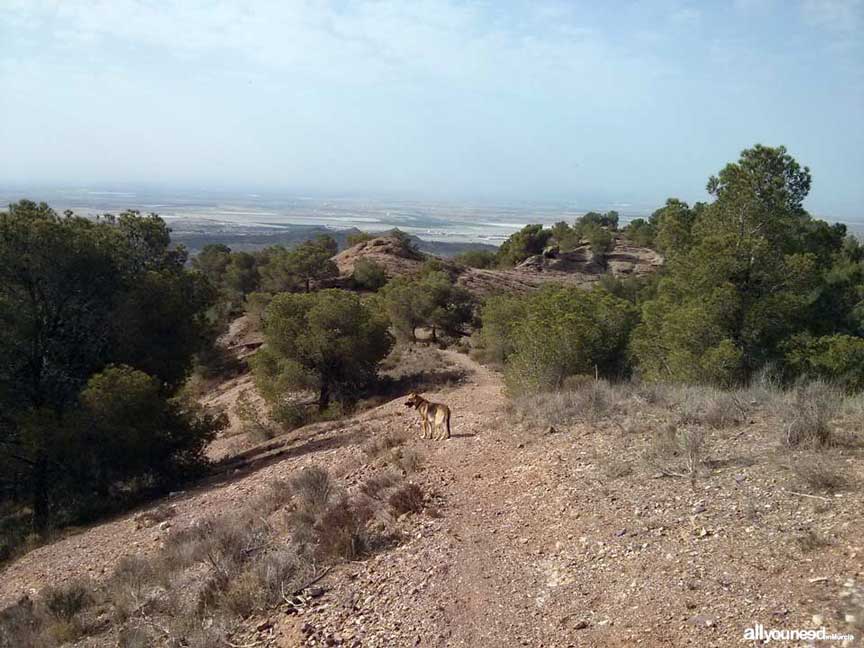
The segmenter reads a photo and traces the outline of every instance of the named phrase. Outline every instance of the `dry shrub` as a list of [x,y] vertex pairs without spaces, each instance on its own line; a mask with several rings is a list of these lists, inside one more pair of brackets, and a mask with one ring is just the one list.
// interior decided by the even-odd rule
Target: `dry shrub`
[[230,579],[225,588],[218,592],[211,604],[215,607],[224,609],[237,616],[246,617],[254,611],[264,610],[281,601],[282,592],[286,591],[286,583],[291,583],[302,566],[295,552],[286,549],[281,549],[269,553],[236,576]]
[[611,457],[601,463],[601,468],[603,473],[606,478],[610,480],[615,480],[630,475],[632,472],[632,465],[627,461]]
[[795,386],[777,405],[777,415],[782,425],[782,442],[789,447],[796,447],[800,445],[807,445],[817,447],[826,447],[832,445],[833,440],[831,422],[838,412],[844,397],[836,387],[820,381]]
[[830,546],[831,542],[826,538],[812,529],[807,530],[795,536],[794,542],[803,553],[808,553],[825,547]]
[[266,517],[286,505],[292,499],[292,493],[290,485],[286,480],[278,479],[267,484],[262,492],[256,496],[250,507],[260,516]]
[[369,459],[373,459],[390,450],[406,443],[408,436],[404,433],[392,433],[381,436],[372,437],[363,444],[362,449]]
[[395,515],[400,515],[406,513],[417,513],[422,512],[424,505],[424,495],[422,489],[416,484],[410,483],[401,487],[393,492],[388,499],[388,502]]
[[677,403],[680,416],[680,423],[684,425],[701,425],[717,429],[721,429],[740,424],[746,419],[747,413],[746,403],[742,395],[736,392],[725,391],[714,388],[701,386],[679,386],[672,389],[670,395]]
[[675,476],[695,475],[702,464],[705,435],[701,429],[678,425],[668,424],[656,431],[645,453],[645,460],[650,468],[666,475]]
[[148,648],[156,643],[155,638],[148,631],[141,627],[137,626],[129,626],[121,630],[118,637],[118,648]]
[[209,530],[206,520],[188,527],[172,531],[166,539],[161,558],[167,570],[171,572],[182,570],[195,563],[204,561],[207,557],[207,539]]
[[38,617],[33,601],[26,595],[16,603],[0,611],[0,648],[39,648],[39,632],[43,619]]
[[796,478],[798,482],[813,490],[828,493],[835,493],[848,487],[849,479],[845,472],[834,464],[828,458],[817,456],[795,456],[790,463],[786,466]]
[[334,486],[327,471],[317,466],[311,466],[306,468],[296,477],[291,480],[290,485],[300,509],[314,513],[325,509],[334,490]]
[[626,390],[602,380],[585,379],[578,381],[569,380],[572,389],[563,389],[559,391],[520,395],[513,399],[511,412],[517,421],[544,426],[566,425],[580,422],[588,424],[593,424],[617,412],[626,396]]
[[373,499],[380,499],[380,494],[396,485],[402,481],[402,476],[391,470],[374,476],[366,480],[360,489],[363,494]]
[[46,623],[42,631],[42,641],[46,640],[58,646],[69,644],[75,641],[85,634],[85,630],[77,619],[69,620],[53,620]]
[[396,467],[405,474],[409,474],[419,471],[423,465],[423,455],[415,449],[411,448],[393,448],[388,457],[388,463]]
[[[370,524],[376,512],[371,499],[362,495],[353,499],[339,493],[326,471],[315,467],[304,470],[287,484],[279,482],[237,513],[202,520],[192,526],[170,532],[162,549],[151,557],[125,557],[100,589],[98,603],[107,607],[116,626],[117,645],[130,647],[165,645],[204,648],[221,645],[241,618],[279,603],[284,591],[293,591],[307,574],[312,562],[357,558],[377,548],[379,539]],[[77,641],[95,627],[83,622],[94,599],[85,583],[72,583],[61,588],[45,588],[36,604],[28,599],[0,612],[0,648],[39,648]],[[290,500],[295,505],[286,519],[294,524],[291,545],[277,544],[277,531],[264,518]],[[392,473],[373,486],[381,492],[397,484]]]
[[343,496],[326,510],[315,525],[317,540],[317,553],[320,558],[331,558],[353,560],[368,552],[371,547],[371,539],[366,529],[368,522],[372,519],[374,511],[367,502],[360,500],[350,500]]
[[115,619],[121,623],[137,612],[144,600],[144,592],[156,578],[155,561],[150,561],[138,556],[132,556],[122,559],[112,576],[106,584],[106,595],[113,605]]
[[49,614],[59,621],[70,621],[80,612],[93,602],[93,598],[90,587],[83,582],[77,581],[58,587],[47,587],[41,591],[42,602]]

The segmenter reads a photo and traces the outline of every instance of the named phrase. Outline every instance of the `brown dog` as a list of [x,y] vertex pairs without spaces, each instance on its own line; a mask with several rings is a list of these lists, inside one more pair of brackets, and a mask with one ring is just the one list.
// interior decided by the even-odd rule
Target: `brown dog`
[[421,438],[429,438],[437,440],[443,440],[451,437],[450,425],[450,408],[443,404],[431,402],[423,398],[418,393],[411,393],[405,403],[405,407],[412,407],[416,409],[420,415],[422,428]]

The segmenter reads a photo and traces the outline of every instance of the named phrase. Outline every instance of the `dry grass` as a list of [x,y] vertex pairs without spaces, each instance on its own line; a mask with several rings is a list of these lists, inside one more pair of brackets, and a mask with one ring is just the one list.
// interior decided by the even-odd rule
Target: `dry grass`
[[831,423],[840,410],[843,399],[842,393],[835,387],[826,383],[818,381],[797,386],[784,395],[775,406],[777,415],[781,423],[782,443],[789,447],[795,447],[803,445],[815,447],[827,447],[833,445],[834,439]]
[[847,489],[851,483],[847,474],[837,463],[837,459],[833,461],[827,457],[813,455],[809,456],[801,455],[796,455],[788,458],[788,462],[783,467],[787,468],[794,476],[797,482],[809,490],[831,494]]
[[27,600],[0,613],[0,648],[43,648],[72,642],[93,632],[105,632],[106,626],[93,624],[93,610],[104,611],[116,634],[117,645],[130,647],[160,645],[209,647],[223,644],[228,632],[244,617],[277,604],[285,591],[292,591],[308,578],[315,565],[364,556],[391,540],[372,521],[392,491],[405,498],[401,506],[417,506],[409,498],[416,493],[400,486],[400,478],[391,472],[364,487],[366,493],[378,492],[384,499],[374,500],[365,494],[348,496],[322,468],[309,467],[287,482],[276,482],[239,511],[170,532],[161,550],[151,557],[128,557],[121,562],[110,577],[98,587],[83,581],[43,590],[35,602]]
[[666,399],[676,404],[679,415],[679,423],[683,425],[699,425],[716,429],[722,429],[740,424],[746,420],[748,413],[748,402],[743,392],[725,391],[710,387],[694,386],[678,386],[670,389]]
[[405,444],[409,436],[405,433],[391,433],[381,436],[374,436],[369,439],[362,445],[362,449],[365,455],[370,459],[374,459],[392,449]]
[[832,545],[829,540],[817,532],[811,529],[808,529],[795,536],[794,541],[795,545],[800,549],[802,553],[810,553],[817,550]]
[[644,456],[646,463],[650,469],[669,476],[695,476],[703,464],[704,458],[705,432],[698,427],[682,426],[669,423],[655,432],[651,438]]
[[257,443],[274,438],[279,432],[278,427],[270,420],[263,402],[256,402],[250,389],[244,389],[238,396],[233,410],[240,421],[247,437],[252,443]]
[[407,475],[419,471],[422,467],[424,462],[422,454],[417,449],[399,447],[391,450],[387,458],[387,462]]
[[612,481],[632,474],[632,466],[630,462],[612,457],[607,457],[601,461],[601,470],[606,479]]
[[381,500],[381,494],[387,491],[402,482],[402,476],[391,470],[389,470],[374,476],[365,481],[361,488],[361,492],[369,498]]
[[537,424],[545,426],[567,425],[577,423],[594,424],[620,411],[622,400],[628,396],[625,391],[603,380],[592,380],[569,381],[571,388],[553,392],[517,396],[512,402],[511,415],[515,422]]

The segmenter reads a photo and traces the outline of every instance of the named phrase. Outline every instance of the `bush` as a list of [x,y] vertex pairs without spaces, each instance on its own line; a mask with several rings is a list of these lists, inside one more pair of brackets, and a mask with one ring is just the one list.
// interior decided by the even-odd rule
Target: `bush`
[[533,393],[516,396],[513,400],[513,412],[516,420],[537,423],[544,426],[561,426],[575,423],[594,424],[619,410],[621,400],[627,396],[616,387],[603,380],[598,380],[585,376],[572,376],[560,391]]
[[93,601],[90,588],[82,582],[75,582],[59,587],[47,587],[41,593],[44,606],[52,617],[58,621],[69,622],[80,612]]
[[679,415],[679,423],[685,425],[702,425],[716,429],[720,429],[739,424],[745,420],[747,411],[742,397],[736,393],[703,386],[677,386],[672,389],[671,398],[678,403]]
[[383,266],[369,259],[361,258],[356,261],[352,277],[354,284],[359,288],[371,291],[376,291],[383,287],[387,282],[387,275]]
[[849,335],[838,334],[815,338],[808,336],[798,336],[790,343],[786,358],[789,364],[797,374],[819,378],[839,385],[851,391],[861,391],[864,387],[864,338]]
[[681,477],[687,475],[692,476],[696,474],[703,460],[703,451],[705,439],[704,431],[698,428],[668,424],[655,431],[645,454],[646,462],[651,469],[666,475]]
[[484,269],[493,268],[497,263],[497,253],[485,250],[470,250],[459,254],[454,257],[454,261],[459,264],[475,268]]
[[410,512],[414,513],[418,513],[422,511],[424,507],[424,497],[422,489],[417,484],[409,483],[399,488],[390,495],[388,502],[395,515],[399,515]]
[[361,231],[353,232],[347,235],[346,240],[348,247],[352,247],[358,244],[372,239],[373,235],[369,233]]
[[812,383],[800,384],[793,388],[779,404],[777,414],[782,426],[782,441],[786,446],[813,445],[822,447],[831,445],[833,441],[832,419],[838,414],[842,401],[842,395],[837,388],[821,381]]
[[245,433],[251,441],[256,442],[272,439],[278,432],[275,427],[268,419],[265,413],[261,411],[260,406],[254,402],[251,390],[245,388],[238,396],[234,409],[236,414],[242,425]]
[[530,224],[510,236],[500,247],[498,253],[498,264],[508,268],[516,265],[533,255],[540,254],[547,244],[552,235],[552,231],[545,229],[539,224]]
[[511,335],[513,351],[507,358],[505,375],[508,386],[513,394],[547,391],[559,389],[568,375],[599,373],[604,376],[618,377],[627,372],[627,347],[629,335],[636,322],[637,314],[633,305],[598,288],[588,291],[570,287],[556,287],[552,286],[535,293],[525,300],[524,317],[519,321],[512,324]]
[[314,513],[320,512],[325,509],[334,491],[334,487],[327,471],[317,466],[312,466],[305,469],[297,476],[292,479],[290,483],[292,492],[299,503],[301,509]]
[[842,490],[848,486],[849,480],[845,472],[836,466],[837,458],[832,462],[829,458],[817,456],[797,456],[791,458],[791,462],[788,467],[798,480],[800,482],[813,490],[824,492],[831,494]]
[[318,539],[317,554],[323,558],[340,558],[350,560],[357,559],[369,551],[371,547],[371,539],[366,530],[367,524],[373,516],[373,510],[367,503],[343,497],[327,508],[314,527]]

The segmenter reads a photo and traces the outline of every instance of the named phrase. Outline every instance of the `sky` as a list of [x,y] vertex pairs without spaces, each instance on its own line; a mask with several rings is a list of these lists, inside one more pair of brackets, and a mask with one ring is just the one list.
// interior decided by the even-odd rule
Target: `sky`
[[0,185],[103,186],[140,183],[155,187],[188,187],[447,200],[564,202],[574,204],[660,205],[669,196],[701,201],[707,179],[752,144],[782,145],[813,173],[813,188],[806,205],[814,214],[835,219],[864,220],[864,0],[595,1],[497,0],[462,2],[447,0],[266,0],[247,2],[220,0],[0,0]]

